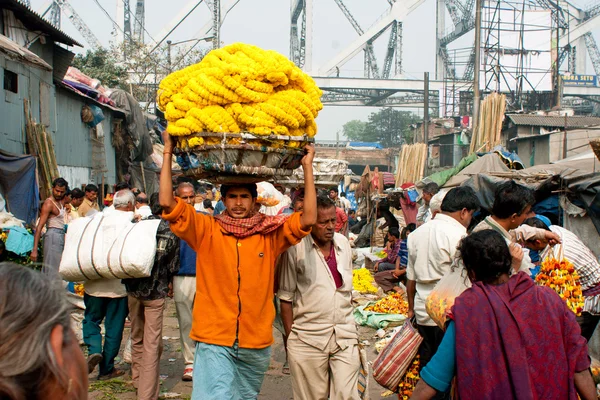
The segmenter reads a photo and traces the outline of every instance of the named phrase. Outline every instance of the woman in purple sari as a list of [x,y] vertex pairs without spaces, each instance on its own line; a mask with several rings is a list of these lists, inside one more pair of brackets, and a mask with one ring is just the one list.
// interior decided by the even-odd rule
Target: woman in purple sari
[[421,372],[421,379],[410,399],[431,399],[439,392],[447,392],[454,376],[456,376],[456,392],[461,399],[561,399],[577,400],[577,395],[586,400],[596,399],[596,391],[589,368],[590,364],[586,341],[582,336],[574,314],[552,289],[537,286],[523,271],[510,277],[511,261],[520,264],[523,254],[518,245],[509,249],[504,238],[494,230],[484,230],[463,238],[459,248],[461,256],[473,286],[456,299],[443,341],[434,357]]

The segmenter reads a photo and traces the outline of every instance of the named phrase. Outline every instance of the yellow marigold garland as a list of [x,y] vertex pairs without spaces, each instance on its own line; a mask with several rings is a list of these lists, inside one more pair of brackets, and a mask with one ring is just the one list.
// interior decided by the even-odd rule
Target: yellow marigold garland
[[305,135],[314,136],[317,132],[315,119],[322,106],[320,99],[322,93],[312,78],[303,72],[284,56],[274,51],[267,51],[251,45],[236,43],[231,45],[212,51],[200,62],[171,74],[161,81],[157,100],[160,108],[165,111],[165,117],[169,123],[167,130],[170,134],[177,136],[185,136],[199,129],[217,132],[227,132],[234,133],[246,131],[261,135],[274,134],[300,136]]
[[364,311],[371,311],[379,313],[394,314],[399,314],[406,315],[408,311],[408,305],[407,301],[405,301],[400,293],[393,293],[379,300],[371,306],[365,307]]
[[373,285],[374,279],[369,270],[365,268],[361,268],[353,270],[353,289],[361,293],[377,293],[377,288]]

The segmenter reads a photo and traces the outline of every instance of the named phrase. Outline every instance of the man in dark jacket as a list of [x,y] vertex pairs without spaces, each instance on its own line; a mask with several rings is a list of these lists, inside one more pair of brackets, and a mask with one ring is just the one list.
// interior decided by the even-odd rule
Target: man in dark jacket
[[[159,365],[163,347],[162,340],[163,314],[166,296],[172,296],[172,286],[173,276],[178,272],[179,264],[180,240],[171,231],[168,222],[161,220],[156,234],[157,246],[154,263],[150,277],[144,278],[123,280],[128,294],[128,302],[131,322],[132,360],[132,377],[134,385],[138,392],[138,400],[150,400],[158,398],[160,385],[159,378]],[[152,215],[147,219],[158,219],[162,212],[158,200],[158,193],[151,195],[151,203]]]

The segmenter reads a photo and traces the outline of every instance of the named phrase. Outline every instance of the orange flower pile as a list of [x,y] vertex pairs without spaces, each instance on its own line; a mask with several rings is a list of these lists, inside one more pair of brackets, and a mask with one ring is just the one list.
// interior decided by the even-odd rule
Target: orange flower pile
[[81,283],[77,283],[79,284],[75,284],[74,287],[75,294],[82,297],[84,296],[84,285]]
[[419,374],[419,370],[420,362],[418,354],[412,362],[407,370],[400,383],[398,389],[399,399],[408,400],[411,396],[420,378]]
[[542,262],[541,269],[535,280],[537,284],[551,288],[564,300],[569,308],[578,316],[583,312],[584,301],[581,286],[579,282],[579,277],[572,263],[566,259],[558,260],[553,257],[548,257]]
[[408,304],[403,298],[401,294],[397,293],[393,293],[379,300],[374,304],[365,308],[365,311],[371,311],[379,313],[394,314],[401,314],[406,315],[408,311]]

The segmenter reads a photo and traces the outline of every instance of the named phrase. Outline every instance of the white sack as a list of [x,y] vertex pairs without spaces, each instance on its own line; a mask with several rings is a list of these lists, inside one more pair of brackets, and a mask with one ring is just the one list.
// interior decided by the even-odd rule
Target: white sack
[[141,278],[150,276],[153,265],[156,248],[156,234],[160,220],[144,220],[132,224],[133,212],[116,212],[110,214],[98,213],[91,217],[79,218],[71,222],[67,231],[59,272],[63,279],[75,282],[105,278],[114,279]]

